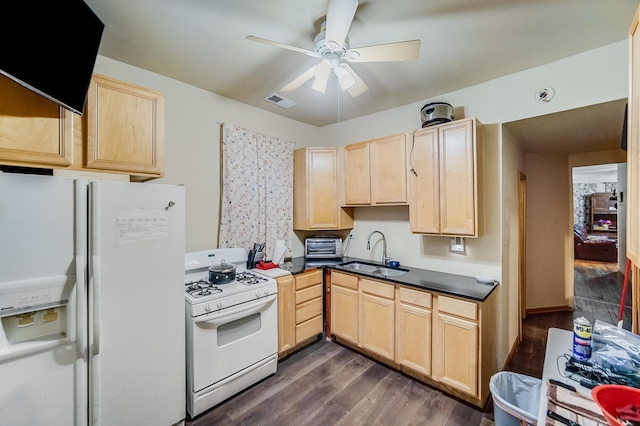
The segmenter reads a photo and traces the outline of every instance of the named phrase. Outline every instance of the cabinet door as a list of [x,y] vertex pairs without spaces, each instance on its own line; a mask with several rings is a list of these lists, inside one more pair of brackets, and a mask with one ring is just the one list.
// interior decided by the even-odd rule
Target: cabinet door
[[358,344],[358,291],[348,288],[339,286],[332,282],[331,291],[331,330],[332,334],[343,338],[353,343]]
[[295,343],[295,287],[293,275],[286,276],[277,278],[278,288],[278,353],[282,353],[294,347]]
[[360,323],[361,325],[359,339],[360,346],[390,360],[395,361],[395,307],[394,296],[395,286],[366,279],[360,279],[360,286],[361,290],[360,297],[360,304],[361,308]]
[[36,167],[62,167],[71,165],[73,156],[73,121],[76,116],[68,110],[38,94],[24,87],[5,76],[0,75],[0,163]]
[[437,129],[423,129],[414,133],[412,142],[410,142],[408,164],[415,172],[409,174],[410,208],[410,220],[411,232],[417,233],[434,234],[440,234],[440,197],[439,176],[438,133]]
[[436,320],[438,324],[434,334],[434,358],[433,371],[434,379],[474,396],[478,394],[478,326],[477,322],[463,319],[440,312],[438,312]]
[[441,233],[446,235],[477,236],[476,229],[477,206],[476,193],[476,151],[474,133],[474,120],[463,120],[439,127],[440,167],[440,203]]
[[[640,7],[636,10],[630,31],[631,75],[631,96],[628,107],[628,116],[629,122],[627,156],[628,165],[627,188],[627,256],[636,266],[640,261],[640,134],[640,38],[639,19]],[[633,282],[637,283],[637,275],[633,274]]]
[[371,204],[396,204],[407,203],[407,172],[406,149],[406,134],[399,134],[375,140],[369,142],[369,151],[371,162]]
[[397,334],[398,344],[397,363],[429,376],[431,375],[431,346],[432,314],[431,310],[426,308],[409,305],[402,302],[398,304],[398,315]]
[[346,205],[367,205],[371,204],[370,171],[370,167],[369,146],[368,141],[350,145],[344,147],[344,196]]
[[335,147],[325,148],[302,148],[294,151],[294,198],[293,219],[294,229],[301,230],[326,230],[352,228],[354,223],[351,208],[347,211],[341,208],[341,200],[339,180],[339,148]]
[[94,75],[89,89],[85,114],[86,162],[86,168],[130,173],[135,174],[163,176],[164,149],[164,98],[162,94],[140,87],[98,75]]

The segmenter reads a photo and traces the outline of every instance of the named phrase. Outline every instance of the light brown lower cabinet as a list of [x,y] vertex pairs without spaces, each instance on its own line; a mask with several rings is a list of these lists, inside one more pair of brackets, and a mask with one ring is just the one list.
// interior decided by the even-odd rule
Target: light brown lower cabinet
[[277,278],[278,286],[278,351],[279,357],[285,356],[292,351],[299,348],[323,332],[323,277],[321,269],[315,269],[296,275],[290,275]]
[[[446,309],[439,309],[435,318],[434,331],[433,378],[437,380],[471,395],[477,395],[478,387],[478,341],[479,329],[475,315],[464,318],[459,316],[459,312],[448,313]],[[476,304],[469,302],[439,296],[438,303],[454,300],[456,304],[467,305],[475,312]]]
[[431,376],[432,342],[432,293],[409,289],[405,287],[398,287],[397,322],[397,363],[427,376]]
[[360,336],[359,341],[361,346],[370,351],[393,361],[395,358],[395,285],[367,279],[360,279],[360,304],[361,308],[360,315]]
[[278,353],[286,353],[295,346],[295,283],[292,275],[289,275],[277,278],[278,290]]
[[489,395],[489,379],[499,369],[496,365],[495,340],[495,295],[491,294],[483,303],[382,281],[374,280],[333,270],[331,274],[331,332],[337,341],[359,350],[431,385],[481,407],[485,404]]
[[331,277],[331,333],[357,345],[358,343],[359,304],[358,287],[358,277],[333,271]]

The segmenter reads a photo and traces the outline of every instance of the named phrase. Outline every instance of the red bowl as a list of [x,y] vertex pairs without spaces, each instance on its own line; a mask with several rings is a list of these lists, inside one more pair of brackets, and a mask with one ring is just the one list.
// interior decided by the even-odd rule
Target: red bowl
[[623,423],[617,420],[617,409],[633,404],[640,406],[640,389],[621,385],[599,385],[592,389],[591,393],[594,400],[602,411],[610,426],[623,426]]

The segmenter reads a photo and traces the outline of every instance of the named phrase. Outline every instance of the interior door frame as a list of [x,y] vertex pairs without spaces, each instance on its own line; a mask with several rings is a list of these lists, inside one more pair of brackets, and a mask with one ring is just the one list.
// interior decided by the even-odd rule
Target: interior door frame
[[520,340],[522,340],[523,332],[522,328],[523,320],[526,316],[526,175],[520,171],[518,173],[518,242],[519,246],[518,255],[518,269],[519,273],[518,277],[519,305],[519,332]]

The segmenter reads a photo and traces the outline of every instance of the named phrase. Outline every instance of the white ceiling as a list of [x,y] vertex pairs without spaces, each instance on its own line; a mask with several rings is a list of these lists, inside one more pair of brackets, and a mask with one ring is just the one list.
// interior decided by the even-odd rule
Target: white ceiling
[[[85,0],[106,25],[99,53],[104,56],[133,65],[301,122],[321,126],[416,102],[626,39],[637,0],[361,0],[349,33],[350,47],[358,47],[414,39],[422,40],[419,60],[401,62],[351,63],[352,67],[371,89],[355,99],[339,91],[336,81],[332,79],[325,95],[312,90],[310,81],[294,92],[280,92],[281,88],[319,60],[300,53],[244,39],[247,34],[311,50],[327,8],[326,0]],[[261,98],[276,93],[298,103],[289,109],[270,104]]]

